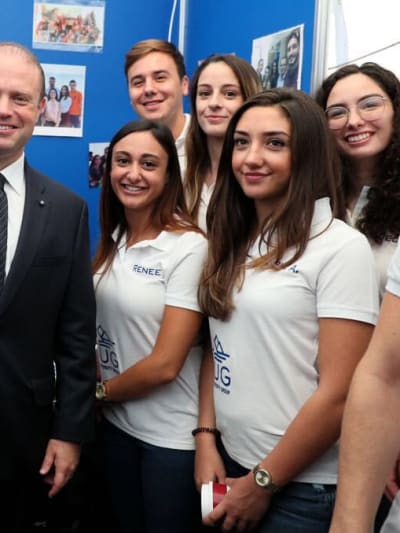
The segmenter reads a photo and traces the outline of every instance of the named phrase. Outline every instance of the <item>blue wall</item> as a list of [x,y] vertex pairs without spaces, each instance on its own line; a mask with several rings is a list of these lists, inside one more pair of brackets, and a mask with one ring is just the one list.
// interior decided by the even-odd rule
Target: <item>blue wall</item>
[[[92,142],[108,142],[118,128],[135,117],[129,102],[123,70],[125,52],[137,41],[148,38],[167,38],[173,0],[106,0],[104,48],[101,54],[51,51],[37,49],[33,50],[42,63],[77,65],[86,65],[85,112],[83,138],[34,136],[27,147],[26,153],[31,165],[68,186],[87,200],[89,208],[92,253],[95,248],[98,237],[98,207],[99,189],[88,189],[88,145]],[[315,0],[251,0],[247,2],[233,2],[229,0],[187,0],[185,59],[189,75],[195,70],[198,60],[212,53],[223,53],[234,52],[247,60],[251,59],[252,39],[304,23],[304,50],[302,88],[308,92],[310,86]],[[31,49],[33,4],[32,0],[1,0],[2,14],[0,18],[0,40],[18,41]],[[178,45],[178,6],[175,16],[172,40]],[[188,110],[188,101],[184,105]]]

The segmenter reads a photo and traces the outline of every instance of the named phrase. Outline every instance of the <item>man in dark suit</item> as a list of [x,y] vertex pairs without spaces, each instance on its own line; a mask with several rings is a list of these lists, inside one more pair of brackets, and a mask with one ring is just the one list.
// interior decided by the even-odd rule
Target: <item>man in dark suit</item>
[[38,116],[44,105],[44,76],[39,62],[29,50],[15,43],[0,43],[0,504],[1,508],[0,529],[8,533],[24,531],[24,522],[31,502],[47,482],[49,498],[55,496],[67,483],[77,468],[82,443],[93,438],[95,422],[94,408],[95,390],[95,309],[88,240],[86,203],[66,188],[28,166],[24,154],[24,147],[30,139]]

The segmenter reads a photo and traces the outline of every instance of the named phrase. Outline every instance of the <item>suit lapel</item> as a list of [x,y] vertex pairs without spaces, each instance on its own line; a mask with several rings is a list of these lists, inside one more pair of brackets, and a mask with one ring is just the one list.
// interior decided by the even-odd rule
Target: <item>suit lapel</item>
[[25,174],[26,192],[22,223],[19,237],[13,261],[0,297],[0,314],[2,314],[11,301],[21,281],[23,280],[28,269],[32,263],[45,227],[50,205],[46,197],[45,183],[41,175],[25,164]]

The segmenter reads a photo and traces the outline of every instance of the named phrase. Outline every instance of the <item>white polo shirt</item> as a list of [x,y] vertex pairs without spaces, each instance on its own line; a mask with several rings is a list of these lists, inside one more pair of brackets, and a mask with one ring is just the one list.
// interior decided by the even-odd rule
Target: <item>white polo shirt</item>
[[[140,242],[127,249],[123,241],[110,269],[96,287],[97,313],[97,337],[102,379],[107,380],[122,372],[151,353],[157,337],[166,305],[199,311],[197,295],[199,279],[207,251],[207,241],[203,235],[191,231],[181,232],[162,231],[155,239]],[[194,441],[190,431],[197,425],[198,405],[198,381],[202,350],[200,344],[192,347],[180,373],[173,382],[161,386],[139,399],[105,406],[104,413],[106,418],[120,429],[145,442],[162,447],[178,449],[194,449]],[[95,275],[95,286],[100,276]]]
[[[375,260],[378,277],[380,296],[382,300],[385,289],[387,278],[387,272],[389,264],[397,246],[397,240],[386,239],[380,244],[373,242],[370,243]],[[357,222],[361,215],[361,213],[368,201],[367,195],[370,187],[368,186],[363,186],[359,197],[354,208],[353,213],[347,212],[347,222],[355,228]]]
[[[223,443],[229,455],[246,468],[253,468],[275,447],[303,405],[317,389],[319,378],[317,362],[319,326],[319,318],[328,317],[350,319],[375,324],[378,312],[378,290],[373,258],[367,238],[344,222],[335,219],[330,223],[332,217],[328,197],[316,201],[311,231],[312,236],[302,256],[288,268],[279,271],[250,269],[246,271],[243,285],[240,291],[235,291],[233,297],[235,308],[229,321],[210,319],[211,338],[214,356],[214,398],[218,428],[221,430]],[[313,483],[336,483],[338,446],[334,446],[301,473],[295,480]],[[257,241],[248,253],[254,258],[259,256]]]
[[389,266],[387,274],[388,279],[387,280],[386,290],[399,297],[400,297],[400,241],[399,241],[396,249]]

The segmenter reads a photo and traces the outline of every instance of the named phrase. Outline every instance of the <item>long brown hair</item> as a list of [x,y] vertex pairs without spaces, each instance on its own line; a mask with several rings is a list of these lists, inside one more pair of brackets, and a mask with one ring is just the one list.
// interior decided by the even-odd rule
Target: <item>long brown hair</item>
[[[107,156],[100,201],[100,239],[93,263],[93,271],[98,272],[101,268],[103,276],[110,266],[122,237],[128,228],[124,208],[120,201],[112,189],[110,175],[112,166],[113,152],[115,145],[123,138],[132,133],[138,132],[149,131],[163,148],[168,155],[167,175],[168,179],[162,194],[154,206],[153,216],[157,224],[163,228],[172,231],[192,230],[200,232],[188,213],[184,197],[178,157],[174,140],[169,128],[160,123],[142,119],[144,120],[132,121],[123,126],[114,136],[109,146]],[[117,237],[113,239],[113,234],[117,228]]]
[[197,119],[196,106],[196,101],[199,78],[204,69],[212,63],[224,62],[228,67],[230,67],[238,81],[243,101],[258,93],[261,89],[260,79],[252,66],[246,61],[240,57],[229,54],[222,54],[218,55],[212,55],[207,58],[199,65],[192,78],[190,85],[190,99],[192,112],[191,120],[186,139],[186,145],[187,165],[184,182],[185,193],[190,214],[196,219],[198,214],[201,196],[201,192],[205,177],[210,168],[210,159],[207,144],[207,137],[201,128]]
[[[281,88],[268,90],[250,99],[242,105],[232,118],[226,134],[219,167],[216,187],[207,212],[207,222],[209,241],[209,255],[202,276],[199,292],[200,304],[204,313],[210,316],[224,320],[228,319],[233,309],[232,294],[235,286],[239,286],[243,278],[248,249],[257,226],[257,218],[253,200],[245,196],[233,173],[232,164],[232,155],[234,147],[234,134],[239,120],[247,110],[256,107],[276,106],[286,115],[291,124],[290,148],[291,152],[291,177],[286,197],[282,205],[267,219],[262,222],[260,246],[265,243],[269,251],[248,266],[263,269],[283,269],[293,263],[303,254],[309,240],[315,200],[329,196],[334,216],[344,217],[343,203],[339,195],[338,179],[339,173],[337,153],[323,113],[313,99],[301,91]],[[283,260],[283,255],[290,248],[294,248],[290,258]]]

